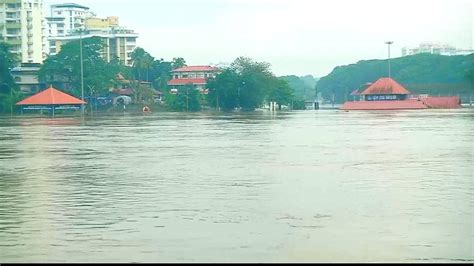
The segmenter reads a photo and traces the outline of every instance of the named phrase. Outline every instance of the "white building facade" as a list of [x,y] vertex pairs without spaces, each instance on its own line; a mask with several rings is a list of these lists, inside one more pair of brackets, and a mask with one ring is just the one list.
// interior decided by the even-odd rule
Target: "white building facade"
[[45,18],[46,24],[45,37],[46,35],[45,50],[45,54],[54,54],[56,50],[55,43],[54,41],[50,42],[50,38],[63,37],[73,33],[76,30],[80,29],[84,27],[86,19],[90,18],[95,16],[95,13],[91,12],[89,7],[84,6],[73,3],[66,3],[64,4],[58,4],[50,6],[50,15]]
[[0,40],[4,41],[12,46],[12,53],[16,54],[20,62],[25,63],[42,63],[44,56],[43,52],[45,40],[43,33],[43,0],[0,0]]
[[415,54],[426,53],[444,55],[448,56],[457,55],[465,55],[469,54],[474,53],[474,50],[467,49],[463,50],[458,49],[455,47],[448,44],[430,43],[422,43],[417,47],[412,47],[414,48],[407,47],[403,47],[402,50],[402,56],[415,55]]
[[71,35],[59,37],[50,37],[49,39],[51,47],[50,51],[50,55],[54,55],[60,52],[61,46],[71,41],[94,37],[98,37],[102,39],[104,45],[104,49],[102,52],[102,57],[108,62],[112,61],[114,58],[118,58],[123,63],[128,66],[132,66],[131,54],[136,47],[136,41],[138,37],[138,34],[131,30],[119,27],[113,27],[115,28],[92,29],[86,29],[81,36],[78,31],[71,34]]
[[[66,3],[64,4],[51,5],[50,16],[46,18],[47,24],[46,30],[47,40],[46,51],[48,55],[56,55],[64,44],[71,41],[93,37],[100,37],[104,44],[104,49],[102,53],[103,58],[109,62],[117,57],[123,64],[131,66],[132,63],[130,55],[136,47],[136,40],[139,34],[118,25],[119,17],[97,18],[95,13],[91,11],[89,7],[84,6],[72,3]],[[82,35],[78,32],[83,29]]]

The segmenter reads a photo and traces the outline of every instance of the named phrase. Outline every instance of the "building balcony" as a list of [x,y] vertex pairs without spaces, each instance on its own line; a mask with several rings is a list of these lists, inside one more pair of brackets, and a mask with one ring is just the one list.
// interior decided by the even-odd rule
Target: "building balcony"
[[20,4],[21,2],[21,0],[4,0],[4,3],[7,4]]
[[7,24],[10,23],[20,23],[20,19],[17,17],[6,17],[5,20],[7,23]]
[[6,23],[5,26],[6,29],[21,29],[21,24],[19,23]]
[[21,45],[22,41],[21,43],[21,39],[7,39],[6,42],[11,45]]
[[8,38],[15,39],[19,39],[22,37],[18,35],[20,34],[18,33],[16,33],[12,34],[6,33],[4,36]]

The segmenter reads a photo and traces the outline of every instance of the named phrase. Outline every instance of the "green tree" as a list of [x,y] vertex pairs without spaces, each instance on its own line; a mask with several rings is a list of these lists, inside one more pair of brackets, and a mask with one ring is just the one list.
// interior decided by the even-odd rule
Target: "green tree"
[[179,89],[177,94],[171,94],[169,91],[165,96],[165,103],[169,110],[173,111],[184,112],[196,112],[201,110],[201,106],[200,99],[201,93],[197,90],[196,90],[192,84],[189,84]]
[[168,82],[171,78],[172,62],[167,62],[162,59],[158,59],[160,60],[155,60],[152,67],[153,79],[153,84],[155,88],[160,89],[164,91],[166,90],[168,86],[167,84]]
[[282,106],[283,105],[289,105],[294,99],[294,91],[290,86],[285,80],[279,79],[280,80],[276,80],[274,85],[269,90],[267,98],[269,102],[276,102],[278,105],[280,111]]
[[16,86],[10,71],[16,64],[18,62],[16,57],[10,50],[11,46],[4,42],[0,42],[0,112],[6,112],[10,111],[12,106],[16,103],[19,97],[18,87]]
[[[48,57],[45,61],[39,72],[40,79],[47,83],[68,84],[64,89],[77,96],[81,96],[81,74],[80,45],[80,41],[71,41],[61,47],[61,51],[56,55]],[[100,38],[96,37],[83,39],[82,43],[83,57],[84,89],[94,90],[100,94],[108,91],[109,87],[113,85],[117,69],[113,67],[102,58],[101,53],[104,46]]]
[[212,106],[216,106],[217,104],[225,110],[232,110],[236,108],[240,108],[245,111],[251,111],[263,104],[266,97],[277,79],[270,70],[270,65],[265,62],[257,62],[245,57],[239,57],[231,64],[229,68],[224,71],[214,79],[210,79],[208,86],[209,90],[209,102]]
[[241,79],[238,74],[230,69],[226,69],[218,75],[213,79],[209,79],[207,87],[209,88],[208,101],[209,105],[222,110],[226,111],[230,111],[234,109],[239,106],[238,97],[238,88],[241,83]]
[[176,58],[173,58],[172,63],[172,68],[173,70],[176,69],[186,66],[186,62],[184,58],[180,57]]
[[141,47],[137,47],[131,54],[130,56],[133,63],[132,62],[133,71],[134,69],[135,78],[140,81],[150,81],[150,71],[152,67],[155,60],[154,59],[151,55],[142,48]]

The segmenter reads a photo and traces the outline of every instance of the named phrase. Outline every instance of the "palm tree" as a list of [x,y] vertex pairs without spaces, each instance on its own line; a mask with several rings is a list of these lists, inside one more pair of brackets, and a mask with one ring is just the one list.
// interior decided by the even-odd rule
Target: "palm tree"
[[146,53],[146,52],[143,48],[137,47],[131,54],[130,56],[132,60],[132,66],[137,72],[139,82],[141,79],[141,72],[140,70],[142,66],[143,59]]
[[142,48],[138,47],[131,53],[131,58],[133,62],[132,66],[136,71],[138,75],[138,80],[142,82],[142,70],[146,70],[146,81],[149,81],[149,71],[153,65],[154,59],[151,55]]

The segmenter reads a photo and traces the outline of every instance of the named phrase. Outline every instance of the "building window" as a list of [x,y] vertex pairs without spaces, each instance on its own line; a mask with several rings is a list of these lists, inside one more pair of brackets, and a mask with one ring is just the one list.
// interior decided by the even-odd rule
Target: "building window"
[[183,74],[182,77],[184,79],[186,79],[190,76],[187,74]]
[[16,77],[14,78],[15,82],[19,83],[17,82],[21,82],[21,77]]
[[174,75],[174,79],[179,79],[179,75]]

